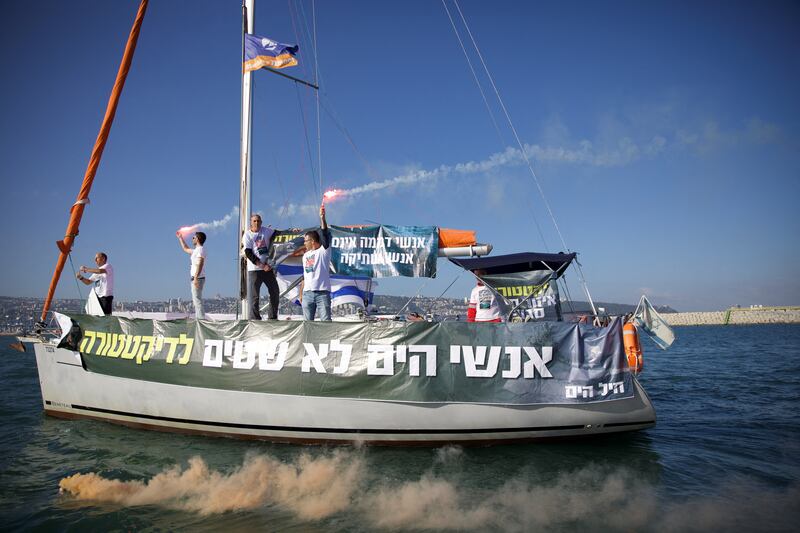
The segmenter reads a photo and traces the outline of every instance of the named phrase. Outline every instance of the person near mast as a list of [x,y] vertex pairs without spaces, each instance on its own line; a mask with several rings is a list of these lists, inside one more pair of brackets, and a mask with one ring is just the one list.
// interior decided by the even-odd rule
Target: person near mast
[[476,286],[472,289],[469,301],[467,313],[467,322],[502,322],[502,314],[500,306],[495,294],[491,289],[484,284],[480,277],[486,274],[485,270],[478,269],[472,272],[476,275]]
[[278,316],[279,297],[280,295],[279,288],[273,267],[268,261],[268,253],[271,241],[275,233],[273,229],[262,226],[262,219],[259,213],[253,213],[250,218],[250,228],[243,234],[242,244],[247,261],[247,278],[248,298],[250,306],[250,319],[258,320],[262,319],[259,308],[259,293],[262,284],[266,284],[269,295],[269,320],[276,320]]
[[[111,315],[113,306],[113,292],[114,278],[113,269],[108,260],[107,254],[99,251],[94,258],[97,268],[90,268],[86,266],[81,266],[77,275],[77,279],[87,285],[95,284],[94,289],[98,298],[101,307],[105,315]],[[90,277],[84,277],[83,273],[91,273]]]
[[206,253],[204,247],[207,235],[203,232],[196,232],[192,238],[192,243],[195,248],[190,248],[185,242],[182,234],[179,230],[176,235],[183,251],[190,255],[190,285],[194,309],[196,319],[205,319],[205,315],[202,294],[205,282],[205,268]]
[[306,249],[302,259],[303,271],[303,280],[301,284],[301,298],[304,320],[313,321],[318,308],[320,312],[320,320],[325,321],[331,321],[331,293],[330,270],[331,251],[330,246],[331,241],[325,213],[324,203],[319,210],[321,226],[320,232],[314,231],[307,232],[304,237],[304,242]]

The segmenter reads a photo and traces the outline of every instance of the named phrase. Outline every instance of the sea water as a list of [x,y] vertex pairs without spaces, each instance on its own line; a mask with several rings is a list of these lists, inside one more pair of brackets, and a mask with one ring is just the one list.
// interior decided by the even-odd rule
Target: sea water
[[[323,531],[473,530],[536,531],[798,531],[800,522],[800,325],[766,325],[676,328],[677,342],[666,353],[645,340],[645,370],[639,379],[653,401],[658,417],[657,427],[642,432],[585,440],[469,448],[451,446],[428,449],[408,448],[293,446],[141,431],[94,421],[66,421],[43,416],[34,356],[9,350],[10,338],[0,338],[0,417],[0,530],[130,531],[134,530]],[[60,482],[71,490],[59,492]]]

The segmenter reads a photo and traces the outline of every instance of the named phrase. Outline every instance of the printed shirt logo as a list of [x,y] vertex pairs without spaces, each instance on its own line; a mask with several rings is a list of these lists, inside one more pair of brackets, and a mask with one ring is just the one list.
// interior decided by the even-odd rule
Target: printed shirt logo
[[263,255],[268,252],[269,244],[262,236],[258,236],[255,241],[255,247],[257,251],[258,255]]
[[304,270],[307,274],[313,272],[316,261],[316,257],[312,255],[305,259]]
[[491,309],[492,295],[490,290],[483,289],[479,291],[478,299],[479,297],[479,309]]

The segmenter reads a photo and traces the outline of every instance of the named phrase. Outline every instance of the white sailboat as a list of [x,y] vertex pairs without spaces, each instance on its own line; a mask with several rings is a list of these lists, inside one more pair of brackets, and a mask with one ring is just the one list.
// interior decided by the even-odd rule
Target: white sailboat
[[[656,419],[652,404],[627,363],[622,340],[622,321],[614,318],[607,326],[540,321],[491,324],[375,321],[322,323],[294,321],[266,322],[248,320],[246,300],[242,294],[242,320],[203,321],[73,315],[58,315],[63,332],[61,338],[38,338],[34,344],[45,413],[55,417],[96,419],[144,429],[302,443],[365,443],[395,445],[479,444],[570,437],[586,437],[653,427]],[[523,303],[558,286],[556,281],[574,256],[550,257],[534,254],[523,258],[500,257],[489,263],[461,265],[468,270],[481,268],[488,284]],[[250,72],[243,74],[240,231],[245,229],[250,211]],[[253,0],[246,0],[243,6],[246,32],[253,34]],[[76,231],[68,231],[60,251],[68,255]],[[459,251],[471,256],[490,251],[471,244]],[[523,281],[508,286],[510,273]],[[82,212],[84,206],[79,195],[75,210]],[[434,254],[454,254],[434,248]]]

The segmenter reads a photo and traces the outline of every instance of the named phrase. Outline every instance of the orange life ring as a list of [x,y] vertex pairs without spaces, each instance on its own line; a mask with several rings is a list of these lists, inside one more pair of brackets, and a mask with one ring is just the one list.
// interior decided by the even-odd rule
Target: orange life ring
[[628,321],[623,327],[623,343],[629,366],[634,375],[640,373],[643,369],[643,356],[636,328],[634,324]]

